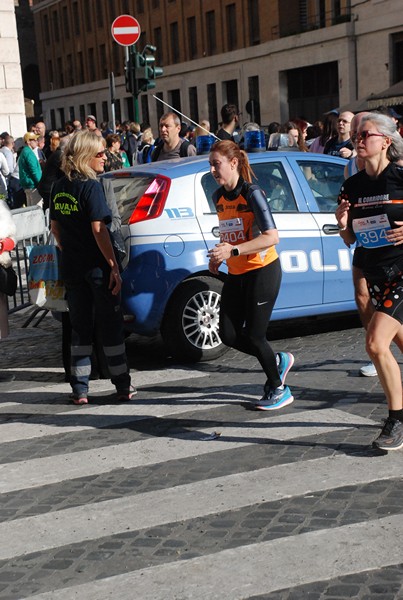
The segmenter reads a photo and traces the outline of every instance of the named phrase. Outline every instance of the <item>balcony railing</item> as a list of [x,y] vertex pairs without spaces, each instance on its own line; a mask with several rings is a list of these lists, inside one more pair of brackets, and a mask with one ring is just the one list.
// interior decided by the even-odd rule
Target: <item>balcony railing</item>
[[351,20],[351,14],[350,9],[346,9],[338,14],[334,14],[334,12],[324,12],[305,16],[293,19],[290,19],[288,14],[283,20],[280,15],[280,23],[272,28],[272,39],[276,39],[289,36],[303,33],[348,22]]

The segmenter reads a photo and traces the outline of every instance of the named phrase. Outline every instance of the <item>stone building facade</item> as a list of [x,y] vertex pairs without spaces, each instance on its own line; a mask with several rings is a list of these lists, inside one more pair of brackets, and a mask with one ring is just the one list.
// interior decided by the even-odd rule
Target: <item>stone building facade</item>
[[[196,121],[208,117],[214,129],[218,124],[220,107],[227,102],[235,102],[243,113],[242,121],[253,119],[264,125],[274,120],[281,122],[298,115],[313,121],[326,111],[383,90],[403,78],[403,12],[399,0],[233,0],[32,0],[39,58],[43,113],[49,127],[62,126],[65,121],[74,118],[84,119],[86,114],[96,114],[99,121],[111,119],[108,73],[114,72],[116,88],[116,117],[120,119],[133,118],[133,97],[126,92],[124,74],[124,49],[112,40],[111,23],[120,14],[132,14],[140,22],[142,33],[136,48],[141,51],[147,43],[156,46],[156,63],[165,70],[155,89],[139,96],[140,119],[151,123],[154,129],[165,106],[155,98],[154,94]],[[253,114],[247,114],[247,100],[253,100]]]
[[1,0],[0,5],[0,133],[6,131],[16,138],[20,137],[26,132],[26,125],[25,110],[19,50],[18,43],[15,13],[15,4],[14,0]]

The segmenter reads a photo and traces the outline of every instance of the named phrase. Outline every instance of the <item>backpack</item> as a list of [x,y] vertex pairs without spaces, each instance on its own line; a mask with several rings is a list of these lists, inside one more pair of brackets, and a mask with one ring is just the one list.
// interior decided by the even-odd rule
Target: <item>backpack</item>
[[[152,153],[151,158],[151,162],[153,162],[157,161],[162,149],[164,142],[160,142],[155,148]],[[190,144],[190,142],[186,140],[183,140],[181,145],[180,147],[179,156],[182,157],[187,157],[188,155],[187,151]]]
[[142,149],[137,152],[137,163],[139,164],[143,164],[150,163],[152,160],[152,154],[155,148],[155,144],[150,145],[150,144],[146,145],[142,148]]

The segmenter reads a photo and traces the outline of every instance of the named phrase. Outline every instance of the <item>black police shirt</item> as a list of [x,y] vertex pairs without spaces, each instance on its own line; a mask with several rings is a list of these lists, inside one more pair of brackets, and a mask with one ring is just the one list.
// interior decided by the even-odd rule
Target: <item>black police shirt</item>
[[58,221],[62,250],[61,273],[64,280],[80,280],[86,272],[95,267],[108,268],[106,261],[97,244],[91,228],[92,222],[101,221],[108,225],[111,221],[111,211],[107,205],[101,183],[92,179],[84,180],[76,179],[70,180],[64,177],[53,186],[50,205],[50,220]]

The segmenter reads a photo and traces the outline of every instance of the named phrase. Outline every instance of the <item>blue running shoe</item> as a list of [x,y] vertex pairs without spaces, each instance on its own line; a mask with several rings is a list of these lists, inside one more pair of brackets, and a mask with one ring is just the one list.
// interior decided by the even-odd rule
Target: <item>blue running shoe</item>
[[284,385],[286,377],[289,371],[294,363],[294,357],[292,353],[286,352],[277,352],[278,362],[278,370],[282,385]]
[[255,408],[259,410],[274,410],[282,408],[292,403],[294,399],[288,386],[285,386],[283,389],[279,388],[272,390],[268,392],[263,395],[262,399],[255,404]]

